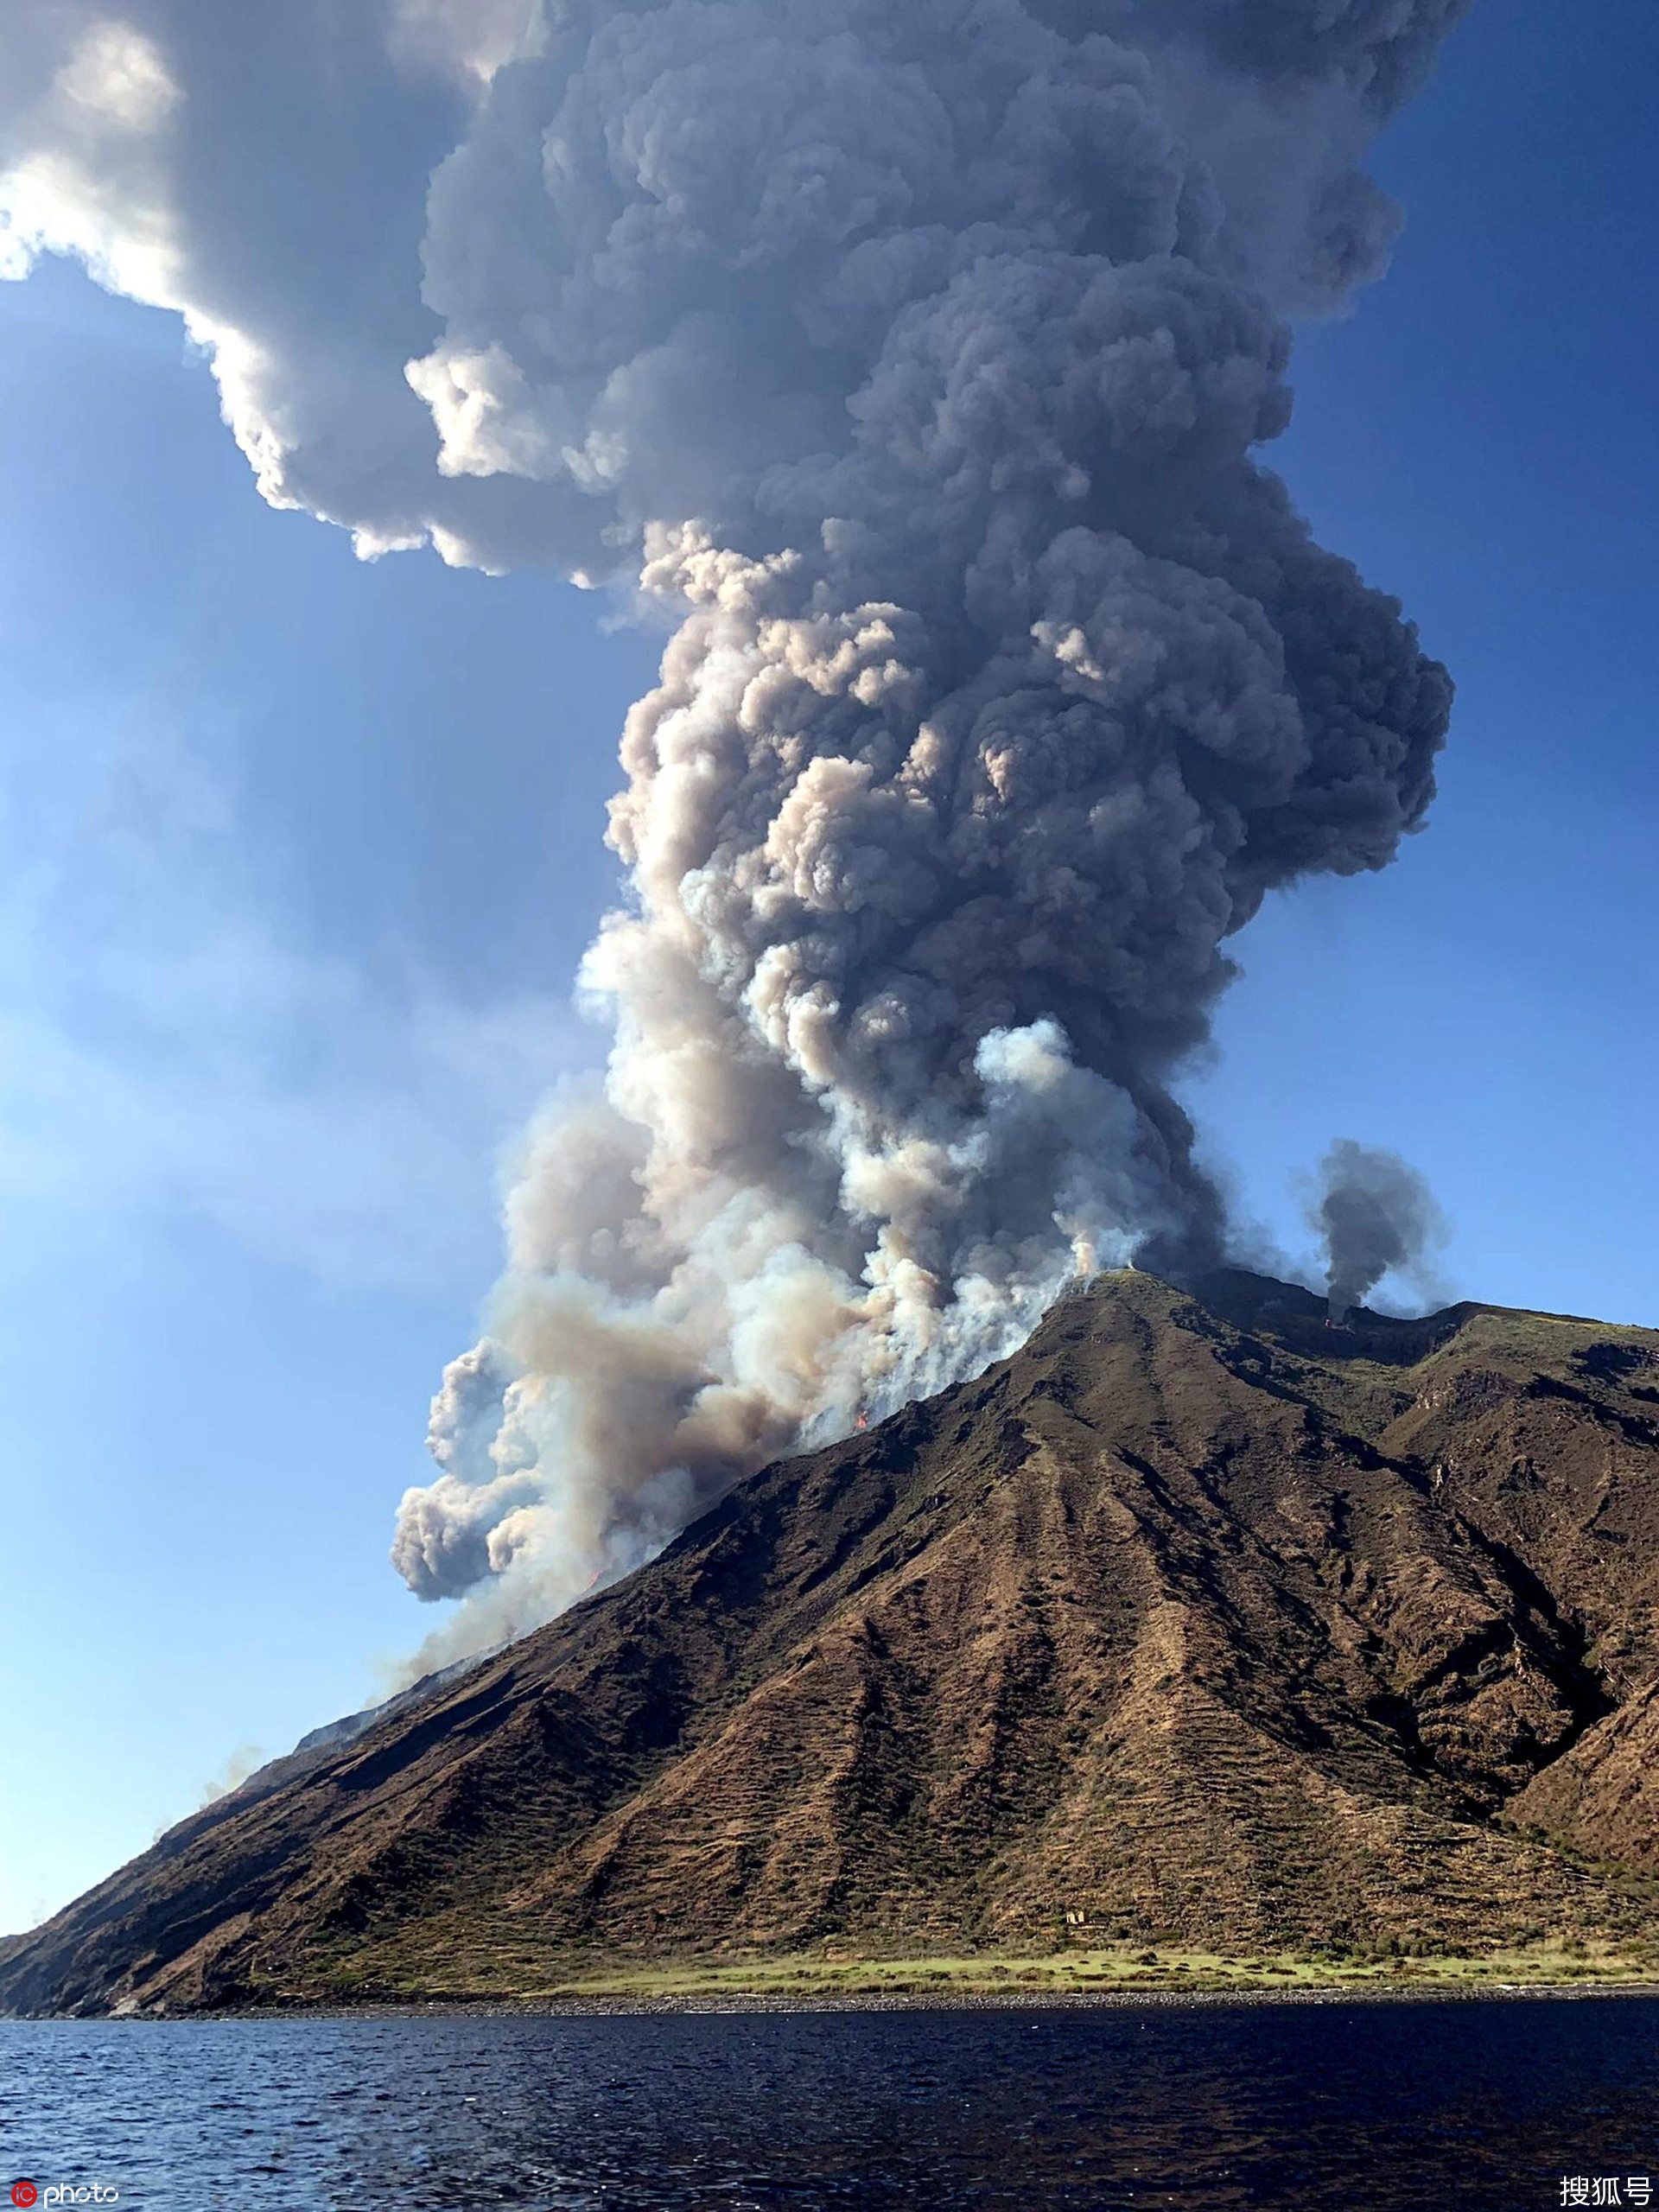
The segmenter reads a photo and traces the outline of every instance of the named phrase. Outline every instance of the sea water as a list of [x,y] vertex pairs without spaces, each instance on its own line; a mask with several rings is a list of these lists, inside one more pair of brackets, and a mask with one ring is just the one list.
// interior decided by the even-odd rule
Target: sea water
[[14,2181],[32,2184],[40,2207],[101,2202],[156,2212],[253,2212],[253,2208],[546,2208],[548,2212],[747,2212],[747,2208],[1138,2208],[1160,2206],[1532,2211],[1567,2203],[1659,2204],[1659,2000],[1592,1998],[1034,2010],[0,2023],[0,2212]]

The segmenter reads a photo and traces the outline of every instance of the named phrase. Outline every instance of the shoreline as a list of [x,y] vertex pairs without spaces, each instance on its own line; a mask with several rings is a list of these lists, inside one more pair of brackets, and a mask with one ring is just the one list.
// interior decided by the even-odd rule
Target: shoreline
[[1128,1988],[1101,1990],[905,1992],[853,1991],[836,1993],[788,1995],[756,1992],[563,1995],[524,1999],[467,1998],[279,2004],[157,2011],[0,2015],[0,2025],[96,2023],[130,2026],[282,2021],[412,2020],[424,2018],[537,2018],[662,2016],[829,2015],[874,2012],[1020,2012],[1088,2010],[1225,2010],[1299,2005],[1474,2003],[1624,1998],[1659,1999],[1659,1980],[1445,1981],[1437,1986],[1327,1983],[1292,1987]]

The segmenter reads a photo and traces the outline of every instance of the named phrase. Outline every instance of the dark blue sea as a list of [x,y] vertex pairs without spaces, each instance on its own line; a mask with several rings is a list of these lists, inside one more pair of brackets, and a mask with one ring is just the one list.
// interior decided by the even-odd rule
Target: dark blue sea
[[547,2208],[547,2212],[747,2212],[747,2208],[973,2208],[1266,2207],[1275,2212],[1427,2212],[1437,2206],[1528,2212],[1571,2202],[1659,2205],[1659,2001],[1629,1997],[1506,2001],[1029,2011],[0,2024],[0,2209],[13,2179],[33,2182],[40,2207],[102,2202],[156,2212],[252,2212],[252,2208]]

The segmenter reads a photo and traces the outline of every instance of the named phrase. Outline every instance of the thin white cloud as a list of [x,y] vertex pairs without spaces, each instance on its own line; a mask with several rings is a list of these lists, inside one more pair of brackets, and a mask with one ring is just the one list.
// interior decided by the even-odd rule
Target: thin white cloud
[[162,1209],[206,1220],[254,1250],[346,1287],[428,1287],[477,1275],[494,1244],[491,1164],[498,1146],[560,1071],[593,1057],[594,1046],[565,1005],[532,997],[467,1005],[407,969],[389,977],[306,946],[281,912],[249,887],[247,829],[222,778],[168,742],[139,735],[81,753],[15,752],[0,796],[0,1192],[54,1209],[113,1217]]
[[389,53],[399,63],[454,76],[482,87],[508,60],[541,51],[546,35],[539,0],[391,0],[386,34]]
[[55,88],[67,103],[105,124],[136,133],[154,130],[175,105],[180,94],[154,44],[128,23],[111,19],[95,22],[86,29],[55,80]]

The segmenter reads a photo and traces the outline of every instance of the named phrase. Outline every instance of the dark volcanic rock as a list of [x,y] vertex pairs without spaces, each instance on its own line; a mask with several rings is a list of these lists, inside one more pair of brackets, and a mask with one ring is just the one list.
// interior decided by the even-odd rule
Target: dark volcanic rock
[[34,1934],[0,1948],[0,2005],[22,2011],[207,2006],[332,1996],[531,1990],[596,1959],[772,1950],[833,1940],[866,1949],[1052,1947],[1071,1910],[1103,1934],[1240,1946],[1436,1940],[1461,1947],[1548,1932],[1659,1940],[1659,1416],[1652,1332],[1465,1304],[1418,1322],[1359,1313],[1351,1332],[1325,1327],[1322,1302],[1288,1287],[1228,1272],[1190,1292],[1125,1273],[1065,1300],[1014,1358],[865,1434],[761,1471],[640,1572],[512,1647],[204,1811]]

